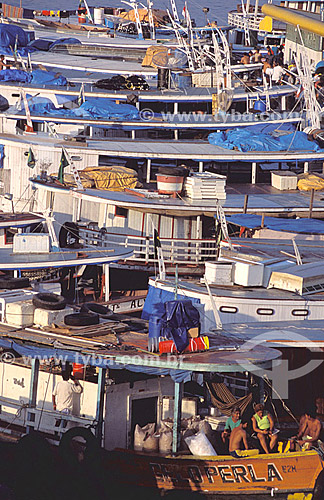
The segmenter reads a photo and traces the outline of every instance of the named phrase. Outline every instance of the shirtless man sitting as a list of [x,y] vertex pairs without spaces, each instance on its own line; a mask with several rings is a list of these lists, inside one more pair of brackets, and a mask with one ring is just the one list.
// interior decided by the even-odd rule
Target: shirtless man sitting
[[299,431],[296,437],[297,442],[303,451],[308,450],[312,446],[317,446],[321,430],[321,423],[319,419],[317,419],[315,414],[311,411],[307,411],[304,416],[302,416],[300,424]]
[[234,428],[231,432],[229,442],[229,454],[235,458],[240,458],[242,455],[239,453],[241,449],[248,450],[249,446],[248,447],[247,434],[246,429],[248,425],[247,421],[243,419],[239,425],[239,426]]

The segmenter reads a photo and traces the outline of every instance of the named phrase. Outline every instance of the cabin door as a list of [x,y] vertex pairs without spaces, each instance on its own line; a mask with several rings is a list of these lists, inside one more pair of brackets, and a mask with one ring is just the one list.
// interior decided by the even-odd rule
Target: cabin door
[[136,399],[132,399],[131,404],[131,434],[130,438],[131,446],[133,446],[134,436],[134,432],[136,424],[140,425],[142,427],[149,423],[157,422],[157,409],[158,397],[148,397],[150,398]]

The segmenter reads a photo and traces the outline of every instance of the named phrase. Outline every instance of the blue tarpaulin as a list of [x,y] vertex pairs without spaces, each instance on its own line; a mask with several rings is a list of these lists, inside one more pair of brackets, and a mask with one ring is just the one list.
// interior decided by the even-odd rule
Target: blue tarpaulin
[[[213,133],[208,136],[209,143],[215,145],[231,150],[236,149],[242,152],[255,151],[323,151],[316,142],[308,140],[306,133],[293,130],[287,134],[282,134],[282,130],[292,130],[286,125],[263,125],[263,124]],[[276,130],[276,127],[279,131],[279,134]]]
[[185,348],[189,345],[188,333],[188,329],[198,327],[200,326],[200,318],[198,310],[192,304],[191,300],[187,299],[188,300],[173,300],[165,303],[166,317],[166,325],[163,330],[163,333],[166,338],[173,340],[179,353],[183,352]]
[[13,81],[25,83],[31,83],[41,85],[50,85],[63,86],[67,85],[67,81],[64,76],[52,71],[34,70],[30,73],[22,70],[12,69],[6,69],[1,71],[0,72],[0,81]]
[[[315,219],[285,219],[274,217],[266,217],[264,219],[264,227],[272,230],[298,233],[317,234],[324,234],[324,221]],[[238,214],[225,217],[228,223],[232,223],[244,227],[251,229],[260,228],[261,226],[261,221],[262,217],[258,215],[248,214]]]
[[31,74],[26,72],[26,71],[14,69],[6,69],[1,71],[0,72],[0,81],[12,81],[26,83],[30,83],[32,78]]
[[50,50],[56,46],[57,45],[67,44],[71,45],[73,44],[77,44],[81,45],[81,41],[75,38],[60,38],[51,43],[49,50]]
[[[174,292],[171,292],[149,285],[148,292],[141,315],[142,319],[149,320],[151,315],[154,310],[154,306],[157,304],[162,304],[166,302],[174,300]],[[200,303],[200,300],[195,298],[189,298],[193,304]]]
[[14,49],[17,44],[18,48],[24,47],[28,44],[28,39],[27,35],[24,30],[20,27],[12,25],[4,24],[0,24],[0,46],[10,48],[10,45]]
[[32,73],[32,78],[31,83],[41,85],[50,85],[63,86],[67,85],[67,79],[62,75],[56,72],[39,70],[33,70]]
[[70,118],[80,118],[80,117],[93,119],[97,118],[108,119],[118,118],[123,119],[135,119],[139,118],[139,111],[133,106],[126,104],[117,104],[111,100],[103,98],[88,98],[80,107],[73,109],[56,108],[50,99],[39,97],[33,97],[29,99],[29,107],[31,113],[41,115],[50,114],[53,116],[58,116]]

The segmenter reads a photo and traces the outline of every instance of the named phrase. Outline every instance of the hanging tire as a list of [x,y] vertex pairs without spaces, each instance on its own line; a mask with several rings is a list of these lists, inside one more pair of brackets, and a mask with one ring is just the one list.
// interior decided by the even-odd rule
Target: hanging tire
[[26,288],[30,286],[29,278],[18,278],[6,277],[2,276],[0,279],[0,289],[6,289],[11,290],[15,289]]
[[324,471],[322,470],[316,480],[315,486],[313,492],[313,500],[324,500]]
[[78,461],[78,458],[73,451],[72,442],[74,438],[78,438],[80,437],[84,439],[86,443],[85,444],[84,456],[88,459],[98,456],[100,450],[100,446],[93,433],[88,429],[81,427],[73,427],[63,434],[59,446],[59,451],[61,455],[65,460],[72,461]]
[[52,293],[39,293],[33,297],[33,305],[37,308],[39,308],[47,310],[62,310],[66,307],[66,302],[65,298],[59,295]]
[[82,304],[81,311],[79,312],[83,313],[90,312],[95,313],[99,315],[106,316],[110,316],[112,313],[108,307],[101,304],[96,303],[92,302]]
[[99,316],[98,314],[83,312],[79,312],[81,313],[77,313],[66,315],[64,318],[64,323],[69,326],[87,326],[99,324]]
[[61,228],[59,234],[59,244],[61,248],[65,248],[72,247],[79,244],[80,238],[78,225],[72,222],[65,222]]

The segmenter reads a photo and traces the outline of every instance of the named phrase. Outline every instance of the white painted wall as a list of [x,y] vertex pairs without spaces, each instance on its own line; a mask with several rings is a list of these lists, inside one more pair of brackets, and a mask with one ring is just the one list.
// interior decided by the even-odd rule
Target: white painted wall
[[[0,365],[0,396],[12,399],[22,403],[28,403],[29,399],[29,391],[31,372],[29,367],[10,364],[1,362]],[[61,375],[54,375],[40,370],[37,395],[37,408],[44,411],[41,418],[39,429],[51,426],[56,422],[53,417],[46,414],[46,410],[53,411],[52,400],[52,393],[56,383],[62,379]],[[97,390],[97,384],[81,381],[83,392],[81,395],[75,395],[74,402],[74,414],[88,418],[94,418],[96,412]],[[0,416],[1,420],[13,422],[18,425],[25,425],[26,419],[26,409],[22,410],[21,415],[16,416],[16,409],[1,405],[1,411]],[[39,424],[39,418],[36,422],[36,429]]]

